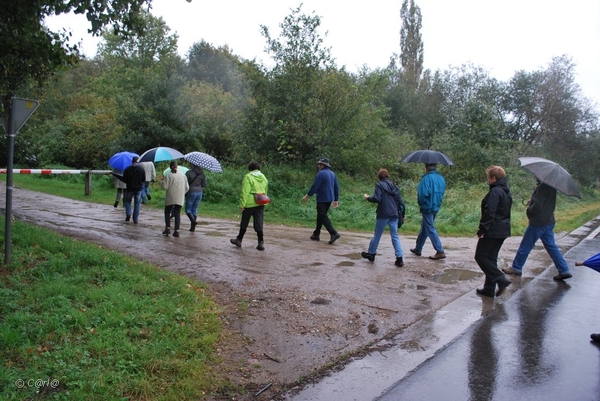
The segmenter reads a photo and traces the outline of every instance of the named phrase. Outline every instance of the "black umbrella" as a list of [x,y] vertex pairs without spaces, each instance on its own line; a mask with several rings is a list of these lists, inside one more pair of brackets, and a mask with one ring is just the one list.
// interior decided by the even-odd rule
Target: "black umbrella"
[[450,158],[442,152],[430,150],[417,150],[406,155],[402,160],[402,162],[422,163],[427,164],[433,164],[454,165]]
[[568,196],[573,196],[581,198],[579,191],[575,182],[567,171],[557,163],[540,157],[520,157],[521,166],[533,174],[539,181],[556,189]]

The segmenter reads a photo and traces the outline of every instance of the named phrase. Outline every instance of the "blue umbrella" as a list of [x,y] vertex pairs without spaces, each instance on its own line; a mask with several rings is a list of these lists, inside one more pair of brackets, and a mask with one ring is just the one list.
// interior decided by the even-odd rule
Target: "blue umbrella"
[[600,273],[600,253],[597,254],[589,258],[583,262],[576,262],[575,265],[578,266],[586,266]]
[[108,161],[109,166],[114,169],[123,171],[128,167],[132,165],[132,157],[139,157],[139,155],[133,152],[123,151],[124,152],[119,152],[112,156]]
[[168,147],[157,147],[148,150],[142,154],[140,158],[140,162],[145,162],[147,161],[152,162],[169,161],[185,157],[182,153],[175,149]]

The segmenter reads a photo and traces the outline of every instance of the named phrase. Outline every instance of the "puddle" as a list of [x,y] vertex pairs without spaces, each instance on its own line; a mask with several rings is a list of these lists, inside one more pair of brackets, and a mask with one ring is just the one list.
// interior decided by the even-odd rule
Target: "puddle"
[[339,256],[348,258],[354,260],[358,260],[362,258],[360,254],[361,253],[348,253],[350,254],[337,255]]
[[337,266],[353,266],[356,264],[353,262],[347,261],[343,261],[339,263],[338,262]]
[[433,280],[437,283],[444,284],[452,284],[458,281],[467,281],[476,278],[480,277],[484,274],[480,272],[475,272],[466,270],[456,269],[448,269],[441,274],[434,276]]

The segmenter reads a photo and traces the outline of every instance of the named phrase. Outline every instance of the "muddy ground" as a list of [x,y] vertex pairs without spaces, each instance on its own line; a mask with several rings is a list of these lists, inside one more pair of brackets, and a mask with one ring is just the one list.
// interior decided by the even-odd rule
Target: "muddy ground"
[[[390,338],[408,326],[466,293],[473,292],[483,281],[483,276],[473,259],[476,238],[442,238],[448,258],[435,262],[427,258],[435,252],[428,241],[421,257],[410,254],[409,248],[414,247],[415,235],[401,235],[405,267],[394,267],[395,258],[388,233],[383,236],[374,264],[361,258],[359,253],[367,248],[371,233],[340,232],[342,236],[334,245],[309,240],[312,230],[285,227],[265,218],[265,251],[256,250],[256,235],[250,228],[241,249],[231,245],[229,239],[237,234],[239,222],[204,218],[201,205],[199,223],[194,233],[188,232],[189,222],[183,215],[181,237],[161,236],[164,225],[162,212],[142,207],[139,225],[124,221],[124,208],[105,205],[90,204],[15,188],[13,192],[13,214],[15,218],[54,230],[71,237],[91,242],[150,262],[160,267],[204,282],[221,308],[227,335],[218,350],[223,362],[218,367],[231,381],[245,390],[245,395],[216,397],[213,399],[278,399],[284,391],[301,386],[343,366],[352,357],[358,357],[372,345],[385,338]],[[538,246],[528,261],[526,276],[540,273],[550,261]],[[509,265],[521,237],[507,239],[500,253],[500,266]],[[4,208],[5,188],[2,184],[0,207]],[[269,388],[257,397],[256,393],[270,384]],[[505,297],[518,288],[510,286]],[[335,226],[335,211],[331,218]],[[528,281],[525,276],[520,285]]]

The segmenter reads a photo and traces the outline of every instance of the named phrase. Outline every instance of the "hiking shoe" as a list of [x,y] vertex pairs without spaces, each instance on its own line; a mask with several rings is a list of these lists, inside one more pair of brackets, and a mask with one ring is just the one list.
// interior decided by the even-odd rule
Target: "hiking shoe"
[[126,222],[130,221],[131,217],[132,216],[127,215],[129,216],[126,216],[125,220]]
[[436,260],[445,259],[446,257],[445,253],[443,252],[436,252],[436,254],[432,256],[429,256],[429,259]]
[[403,267],[404,266],[403,259],[402,257],[397,257],[395,262],[395,266],[399,267]]
[[265,249],[264,245],[264,241],[259,241],[257,246],[256,248],[257,250],[261,250],[261,251]]
[[114,204],[114,208],[117,208],[119,204],[119,203],[117,200]]
[[516,270],[512,268],[502,268],[501,270],[506,274],[518,276],[522,276],[522,271]]
[[316,241],[320,241],[320,237],[315,235],[311,235],[310,238],[310,239]]
[[236,238],[232,239],[230,239],[230,243],[236,246],[237,247],[241,247],[242,243],[241,240],[240,240]]
[[476,292],[477,294],[489,297],[494,297],[494,293],[493,290],[491,291],[483,289],[476,289]]
[[173,237],[179,237],[179,232],[178,231],[174,231],[173,233]]
[[594,333],[596,334],[591,334],[590,337],[594,342],[600,343],[600,333]]
[[147,199],[148,201],[152,199],[149,193],[147,196]]
[[371,254],[367,252],[361,252],[362,259],[363,258],[367,259],[371,262],[374,262],[376,254]]
[[342,236],[338,233],[337,233],[333,235],[332,235],[330,239],[331,240],[327,242],[330,244],[332,244]]
[[196,222],[192,222],[189,230],[191,232],[195,232],[195,228],[197,224]]
[[498,282],[498,289],[496,292],[496,296],[500,296],[504,291],[511,283],[511,281],[507,280],[506,281]]
[[561,273],[559,274],[554,276],[553,279],[557,281],[562,281],[566,279],[568,279],[572,277],[572,274],[568,273]]
[[410,248],[410,252],[416,255],[416,256],[420,256],[422,255],[421,251],[420,251],[415,248],[411,249]]
[[164,236],[168,236],[170,233],[170,228],[166,228],[162,233]]

